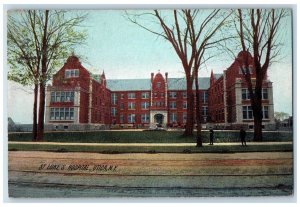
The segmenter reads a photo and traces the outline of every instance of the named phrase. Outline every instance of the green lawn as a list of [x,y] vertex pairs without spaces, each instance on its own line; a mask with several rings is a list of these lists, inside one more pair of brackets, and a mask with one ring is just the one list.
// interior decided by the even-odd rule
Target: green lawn
[[86,145],[82,146],[66,145],[50,145],[46,143],[37,145],[27,143],[29,144],[9,144],[8,147],[9,151],[41,151],[64,152],[88,152],[107,153],[111,154],[120,153],[225,153],[248,152],[277,152],[293,151],[293,144],[268,145],[249,145],[246,147],[239,145],[226,145],[212,146],[206,145],[200,148],[195,147],[191,146],[90,146]]
[[[87,132],[49,132],[45,133],[43,141],[48,142],[66,142],[89,143],[195,143],[196,141],[195,137],[182,137],[183,131],[92,131]],[[239,131],[215,131],[215,137],[214,142],[239,142]],[[292,132],[263,132],[263,141],[292,141]],[[32,141],[32,133],[23,133],[8,133],[8,141]],[[202,131],[203,142],[209,142],[209,135],[208,131]],[[253,132],[247,132],[247,141],[251,141],[253,137]]]

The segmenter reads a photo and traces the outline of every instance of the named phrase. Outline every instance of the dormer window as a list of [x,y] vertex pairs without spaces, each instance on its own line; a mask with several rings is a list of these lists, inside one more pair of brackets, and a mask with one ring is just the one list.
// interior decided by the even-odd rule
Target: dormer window
[[65,78],[68,78],[79,77],[79,69],[66,69],[65,72]]

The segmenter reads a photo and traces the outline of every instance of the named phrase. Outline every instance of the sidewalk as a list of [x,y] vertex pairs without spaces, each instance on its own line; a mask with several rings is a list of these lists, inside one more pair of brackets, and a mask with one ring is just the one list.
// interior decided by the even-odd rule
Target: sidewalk
[[[195,143],[77,143],[57,142],[23,142],[9,141],[8,144],[22,144],[26,145],[26,144],[47,145],[58,145],[77,146],[194,146],[197,144]],[[252,145],[280,145],[293,144],[293,142],[247,142],[247,145],[251,146]],[[239,142],[231,142],[229,143],[214,143],[214,146],[226,146],[241,145],[241,143]],[[210,146],[209,143],[203,143],[204,146]]]

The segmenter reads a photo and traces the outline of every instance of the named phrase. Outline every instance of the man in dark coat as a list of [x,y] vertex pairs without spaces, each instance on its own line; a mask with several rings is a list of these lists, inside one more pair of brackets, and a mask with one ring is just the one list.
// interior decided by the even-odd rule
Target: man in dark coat
[[243,128],[242,126],[240,132],[240,137],[242,145],[242,146],[246,146],[246,132]]
[[214,133],[213,129],[210,129],[210,145],[213,145]]

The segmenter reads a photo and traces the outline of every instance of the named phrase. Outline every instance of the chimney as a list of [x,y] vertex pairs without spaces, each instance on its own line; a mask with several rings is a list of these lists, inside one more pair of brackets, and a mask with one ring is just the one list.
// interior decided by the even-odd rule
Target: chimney
[[166,83],[168,80],[168,72],[166,72],[165,75]]
[[154,73],[151,73],[151,84],[153,81]]

